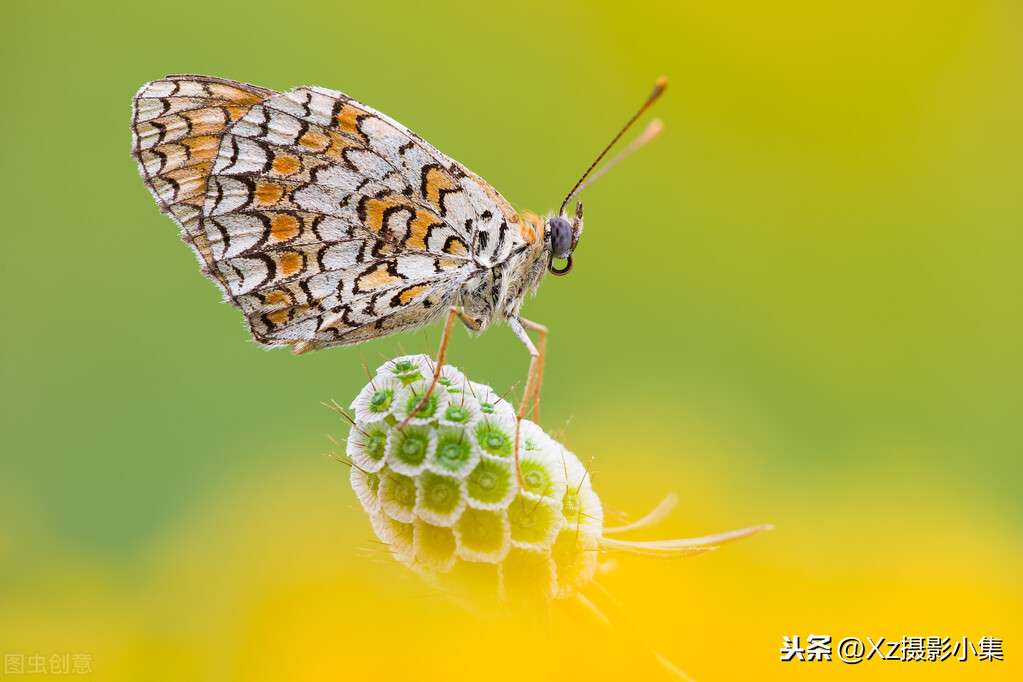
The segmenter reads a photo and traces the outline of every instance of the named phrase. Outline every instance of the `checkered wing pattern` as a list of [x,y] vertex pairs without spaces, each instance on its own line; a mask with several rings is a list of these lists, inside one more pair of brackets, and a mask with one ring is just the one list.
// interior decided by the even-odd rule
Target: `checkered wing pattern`
[[250,85],[200,76],[172,76],[143,85],[133,103],[134,152],[144,179],[162,209],[181,225],[183,238],[196,251],[204,271],[245,314],[254,338],[264,345],[290,345],[297,351],[355,343],[430,322],[455,300],[460,287],[476,272],[504,261],[518,242],[517,218],[505,200],[490,186],[397,122],[341,93],[316,87],[301,87],[282,94]]

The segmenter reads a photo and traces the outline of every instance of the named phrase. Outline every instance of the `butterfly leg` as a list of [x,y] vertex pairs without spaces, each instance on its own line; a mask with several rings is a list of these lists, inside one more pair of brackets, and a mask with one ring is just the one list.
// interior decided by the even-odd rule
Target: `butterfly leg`
[[434,366],[433,377],[427,389],[415,407],[397,427],[403,430],[414,414],[424,407],[435,389],[441,375],[441,371],[444,365],[448,346],[455,317],[461,318],[465,322],[465,313],[457,306],[451,306],[446,318]]
[[539,423],[539,405],[545,361],[548,330],[546,326],[524,318],[519,318],[520,323],[527,329],[536,332],[538,339],[538,354],[535,358],[535,366],[531,361],[530,374],[526,384],[532,383],[532,421]]
[[[514,453],[516,472],[520,487],[523,485],[519,459],[519,452],[521,432],[521,421],[526,415],[532,402],[534,421],[539,415],[539,389],[542,382],[542,375],[545,357],[547,328],[537,323],[521,318],[508,319],[509,326],[515,334],[527,348],[531,357],[527,380],[522,399],[516,414],[516,425],[514,447]],[[540,343],[539,348],[532,342],[526,330],[527,328],[538,333]]]

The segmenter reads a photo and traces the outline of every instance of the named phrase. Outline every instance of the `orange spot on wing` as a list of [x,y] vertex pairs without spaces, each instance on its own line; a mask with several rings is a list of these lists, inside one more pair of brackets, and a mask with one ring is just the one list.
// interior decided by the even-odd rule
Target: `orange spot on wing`
[[205,194],[207,179],[212,165],[211,161],[179,169],[163,174],[167,178],[171,179],[177,184],[177,191],[173,201],[182,201]]
[[269,305],[277,305],[290,303],[291,299],[287,292],[280,290],[274,290],[263,296],[264,304]]
[[180,116],[186,119],[190,123],[189,137],[200,136],[217,134],[223,131],[226,126],[227,120],[223,111],[218,107],[212,107],[189,111],[181,112]]
[[291,309],[285,309],[266,314],[265,318],[275,326],[279,326],[286,323],[290,319]]
[[357,289],[364,291],[368,291],[377,289],[401,282],[402,278],[389,273],[385,264],[381,263],[371,271],[360,276],[357,283]]
[[229,120],[233,122],[238,120],[243,117],[250,107],[246,105],[226,105],[224,108],[227,113]]
[[201,136],[185,138],[181,140],[181,144],[187,147],[190,159],[195,160],[211,160],[215,157],[219,143],[219,139],[215,136],[208,135],[206,136]]
[[352,147],[360,147],[358,145],[334,131],[328,131],[330,141],[327,149],[323,152],[325,156],[333,160],[343,160],[342,152],[346,149]]
[[388,209],[398,206],[408,206],[407,201],[402,197],[395,195],[391,195],[380,198],[371,198],[364,201],[362,207],[364,213],[362,217],[366,227],[375,233],[379,233],[383,227],[385,214]]
[[343,132],[361,139],[365,137],[358,126],[359,118],[365,114],[360,110],[347,104],[346,103],[336,117],[336,126]]
[[427,285],[418,285],[406,289],[401,292],[398,297],[401,305],[405,305],[428,289]]
[[278,268],[282,275],[286,277],[293,275],[301,271],[304,265],[304,260],[301,253],[290,251],[280,255],[278,262]]
[[442,192],[460,189],[458,185],[450,175],[442,169],[437,167],[430,167],[427,172],[424,179],[424,194],[426,199],[435,207],[439,210],[442,210],[441,202]]
[[295,155],[289,154],[277,154],[272,163],[273,170],[278,174],[284,176],[290,175],[298,171],[301,167],[301,162]]
[[270,182],[261,181],[256,184],[254,196],[256,203],[265,206],[270,206],[275,204],[280,201],[284,194],[284,187]]
[[464,256],[468,254],[468,248],[464,241],[458,238],[453,237],[448,240],[443,250],[451,255]]
[[404,244],[408,248],[415,250],[425,251],[427,249],[426,238],[432,226],[441,224],[433,214],[425,210],[417,209],[414,217],[409,223],[409,232]]
[[254,104],[262,101],[263,96],[222,83],[208,83],[206,86],[214,96],[227,100],[244,104]]
[[295,216],[284,213],[274,215],[271,219],[270,236],[271,243],[275,243],[285,241],[292,239],[298,235],[300,231],[300,222]]
[[316,130],[307,130],[298,140],[298,144],[311,150],[316,151],[322,151],[328,147],[330,141],[327,135],[320,131]]

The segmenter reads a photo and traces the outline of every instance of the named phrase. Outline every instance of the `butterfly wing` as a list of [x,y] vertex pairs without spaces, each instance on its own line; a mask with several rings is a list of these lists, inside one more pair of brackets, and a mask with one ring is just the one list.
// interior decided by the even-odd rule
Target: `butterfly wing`
[[243,116],[251,106],[273,95],[272,91],[227,80],[201,76],[170,76],[143,85],[134,98],[132,123],[133,153],[144,181],[162,210],[173,218],[182,227],[182,237],[195,251],[205,272],[223,285],[215,276],[214,260],[201,225],[208,180],[222,138],[229,125]]
[[[201,77],[170,77],[144,86],[135,101],[136,152],[144,178],[160,205],[182,225],[184,239],[198,252],[205,271],[245,314],[254,338],[266,345],[292,345],[297,351],[358,342],[432,321],[454,300],[462,283],[501,252],[485,234],[506,231],[510,207],[489,186],[396,122],[338,92],[308,86],[279,94],[261,88]],[[183,157],[182,166],[164,161]],[[236,97],[224,105],[227,93]]]

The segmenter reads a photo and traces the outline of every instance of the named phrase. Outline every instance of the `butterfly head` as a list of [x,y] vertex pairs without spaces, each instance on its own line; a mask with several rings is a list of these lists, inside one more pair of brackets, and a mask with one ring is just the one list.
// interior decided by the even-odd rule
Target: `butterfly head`
[[[545,236],[546,246],[550,254],[548,269],[552,274],[560,276],[566,274],[571,270],[573,262],[572,254],[577,245],[583,229],[583,204],[579,201],[576,205],[575,217],[571,222],[562,215],[548,217]],[[554,261],[565,261],[560,267]]]

